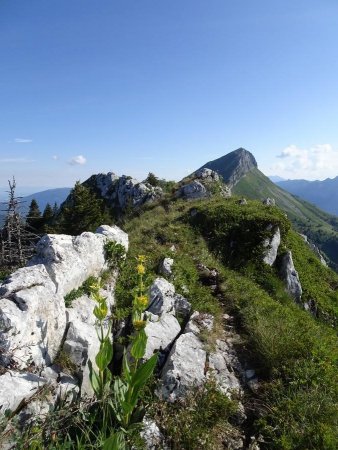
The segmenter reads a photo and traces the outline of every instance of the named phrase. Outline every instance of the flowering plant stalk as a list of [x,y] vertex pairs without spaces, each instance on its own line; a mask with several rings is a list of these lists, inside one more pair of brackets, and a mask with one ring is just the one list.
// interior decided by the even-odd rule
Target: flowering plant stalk
[[132,311],[132,320],[135,331],[130,349],[130,354],[124,353],[122,367],[122,374],[112,380],[112,376],[108,366],[112,359],[113,353],[110,337],[111,328],[105,329],[104,324],[108,314],[106,299],[100,295],[100,284],[91,286],[91,295],[97,304],[94,309],[94,314],[98,321],[97,329],[100,342],[100,349],[95,359],[98,369],[97,373],[90,364],[90,381],[97,397],[102,400],[104,434],[107,435],[109,423],[114,422],[115,426],[103,445],[103,450],[122,450],[126,448],[128,435],[142,419],[142,409],[138,406],[141,390],[153,373],[157,362],[157,354],[153,355],[148,361],[142,363],[141,361],[145,354],[147,340],[147,336],[144,329],[147,323],[144,312],[148,305],[148,298],[146,294],[143,277],[145,273],[145,256],[137,256],[137,271],[138,281],[134,297]]

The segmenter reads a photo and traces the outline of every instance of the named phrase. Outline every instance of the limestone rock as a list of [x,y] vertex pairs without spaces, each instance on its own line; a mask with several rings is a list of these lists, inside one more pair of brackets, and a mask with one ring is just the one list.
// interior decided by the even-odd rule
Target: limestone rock
[[48,273],[55,284],[59,294],[63,296],[70,292],[71,290],[76,289],[90,276],[98,276],[102,270],[106,267],[104,248],[105,238],[103,235],[95,235],[94,233],[84,232],[79,236],[75,237],[67,235],[46,235],[41,238],[36,247],[36,255],[30,260],[29,265],[44,264]]
[[302,289],[298,274],[294,266],[292,255],[291,251],[287,251],[283,256],[282,259],[280,272],[282,279],[285,283],[287,292],[290,294],[297,303],[301,303]]
[[234,187],[244,175],[257,167],[257,163],[253,155],[248,151],[243,148],[240,148],[219,158],[207,163],[202,167],[206,167],[215,171],[222,177],[225,183],[227,183],[230,188]]
[[314,243],[310,241],[306,235],[302,234],[300,234],[300,235],[310,248],[316,255],[319,259],[322,265],[324,265],[326,268],[328,265],[322,254],[319,249]]
[[[191,305],[189,301],[186,298],[179,294],[175,294],[175,300],[174,304],[175,312],[176,317],[183,318],[184,320],[188,319],[191,311]],[[183,285],[182,290],[184,287]]]
[[129,246],[129,241],[128,234],[115,225],[107,226],[109,225],[102,225],[96,229],[96,234],[100,234],[106,236],[110,241],[114,241],[118,244],[123,245],[127,253]]
[[208,182],[213,182],[221,180],[217,172],[207,168],[201,168],[194,173],[194,176],[199,179],[201,179]]
[[271,206],[275,206],[276,202],[275,204],[275,199],[271,198],[267,197],[269,198],[264,199],[262,203],[264,204],[262,205]]
[[169,278],[173,275],[172,268],[174,261],[172,258],[167,258],[169,257],[165,258],[164,259],[161,263],[159,268],[159,272],[164,276],[168,278]]
[[147,183],[141,183],[131,177],[123,175],[120,177],[111,172],[107,174],[102,174],[94,175],[84,182],[84,185],[91,187],[100,192],[101,196],[108,202],[111,207],[123,210],[129,205],[136,207],[148,202],[151,202],[159,198],[164,194],[160,187],[154,187]]
[[214,378],[221,391],[230,398],[231,398],[234,393],[237,396],[242,393],[242,389],[236,374],[235,369],[239,371],[241,370],[240,364],[233,348],[226,340],[216,340],[216,350],[209,355],[209,370],[208,375]]
[[66,325],[65,307],[63,297],[56,293],[56,288],[43,265],[34,265],[36,266],[22,268],[10,275],[0,288],[0,332],[1,364],[6,365],[12,360],[19,368],[23,369],[33,363],[37,366],[50,365],[59,349]]
[[88,324],[77,319],[72,319],[69,328],[66,339],[63,346],[63,350],[69,357],[73,364],[75,364],[77,368],[77,374],[80,379],[82,379],[81,392],[89,395],[93,395],[93,390],[89,380],[89,370],[88,361],[91,361],[94,369],[98,370],[95,361],[95,357],[99,350],[100,345],[95,328],[92,324]]
[[173,342],[181,330],[180,324],[174,316],[170,314],[164,314],[160,317],[153,315],[151,319],[147,324],[145,328],[145,332],[148,338],[145,353],[144,359],[146,360],[150,358],[156,351],[166,350],[169,345]]
[[205,379],[206,352],[200,339],[191,331],[180,336],[176,341],[169,355],[162,372],[162,385],[158,393],[163,398],[173,402],[177,398],[183,396],[190,387],[202,385]]
[[0,376],[0,414],[4,414],[7,409],[14,411],[23,401],[28,399],[38,392],[46,383],[46,379],[43,378],[31,373],[20,373],[9,371]]
[[187,333],[191,332],[195,334],[197,336],[203,331],[211,332],[213,328],[214,318],[212,315],[205,313],[200,313],[196,310],[191,316],[189,321],[186,326],[184,332]]
[[148,450],[169,450],[169,447],[165,443],[165,439],[159,428],[154,420],[147,416],[145,416],[143,420],[143,428],[139,435],[144,439],[146,448]]
[[150,288],[150,300],[149,305],[147,310],[153,314],[160,315],[166,313],[174,315],[178,314],[185,317],[185,318],[189,315],[191,307],[190,303],[182,296],[175,293],[175,287],[169,282],[163,278],[160,277],[155,280]]
[[273,235],[269,238],[265,239],[263,243],[263,247],[266,249],[264,258],[263,259],[264,263],[268,264],[269,266],[273,265],[277,257],[277,254],[278,250],[281,240],[280,230],[278,226],[274,231]]
[[178,197],[181,197],[187,200],[192,200],[197,199],[204,198],[208,197],[208,192],[206,188],[201,182],[197,180],[193,180],[193,181],[187,184],[182,186],[179,190],[177,194]]

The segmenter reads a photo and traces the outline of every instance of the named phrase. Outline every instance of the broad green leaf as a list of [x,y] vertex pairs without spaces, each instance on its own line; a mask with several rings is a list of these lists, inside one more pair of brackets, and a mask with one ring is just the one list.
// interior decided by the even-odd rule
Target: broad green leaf
[[135,338],[131,348],[131,355],[136,359],[140,359],[144,356],[147,342],[147,336],[144,330],[145,329],[141,329],[138,333]]
[[128,362],[128,357],[126,351],[126,349],[124,349],[124,352],[122,366],[122,374],[126,381],[129,382],[130,382],[131,378],[130,368]]
[[137,388],[143,387],[146,383],[147,381],[150,377],[152,375],[157,363],[158,356],[159,355],[155,354],[147,361],[140,366],[132,376],[131,385],[134,389]]
[[98,367],[102,372],[106,367],[107,367],[111,360],[113,355],[113,349],[112,344],[109,338],[107,336],[104,341],[101,343],[99,352],[96,356],[95,360]]
[[89,377],[91,385],[97,397],[100,393],[100,380],[98,375],[94,369],[93,368],[92,363],[89,359],[88,363],[89,371]]

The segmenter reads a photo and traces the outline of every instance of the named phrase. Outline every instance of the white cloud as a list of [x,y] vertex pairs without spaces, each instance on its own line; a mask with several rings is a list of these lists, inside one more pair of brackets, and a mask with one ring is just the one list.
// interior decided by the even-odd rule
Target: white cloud
[[319,144],[309,148],[301,148],[293,144],[292,144],[282,150],[280,154],[276,156],[280,159],[273,167],[268,168],[270,172],[286,178],[291,178],[295,179],[299,178],[312,179],[321,179],[330,177],[334,177],[338,175],[338,149],[334,149],[331,144]]
[[57,155],[53,155],[52,158],[54,160],[58,160],[59,158],[59,156]]
[[13,141],[16,143],[31,143],[32,141],[32,139],[17,138]]
[[86,164],[87,160],[83,155],[79,155],[74,157],[70,160],[70,164],[73,165],[82,165]]

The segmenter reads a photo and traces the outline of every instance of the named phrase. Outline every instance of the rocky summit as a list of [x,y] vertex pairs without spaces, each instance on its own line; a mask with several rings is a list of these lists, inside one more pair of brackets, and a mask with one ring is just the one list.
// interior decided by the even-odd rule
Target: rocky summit
[[236,185],[239,180],[247,173],[257,166],[257,163],[253,155],[248,151],[243,148],[240,148],[223,156],[217,159],[208,162],[201,167],[201,169],[206,168],[210,169],[218,173],[222,177],[224,182],[230,186],[230,188]]

